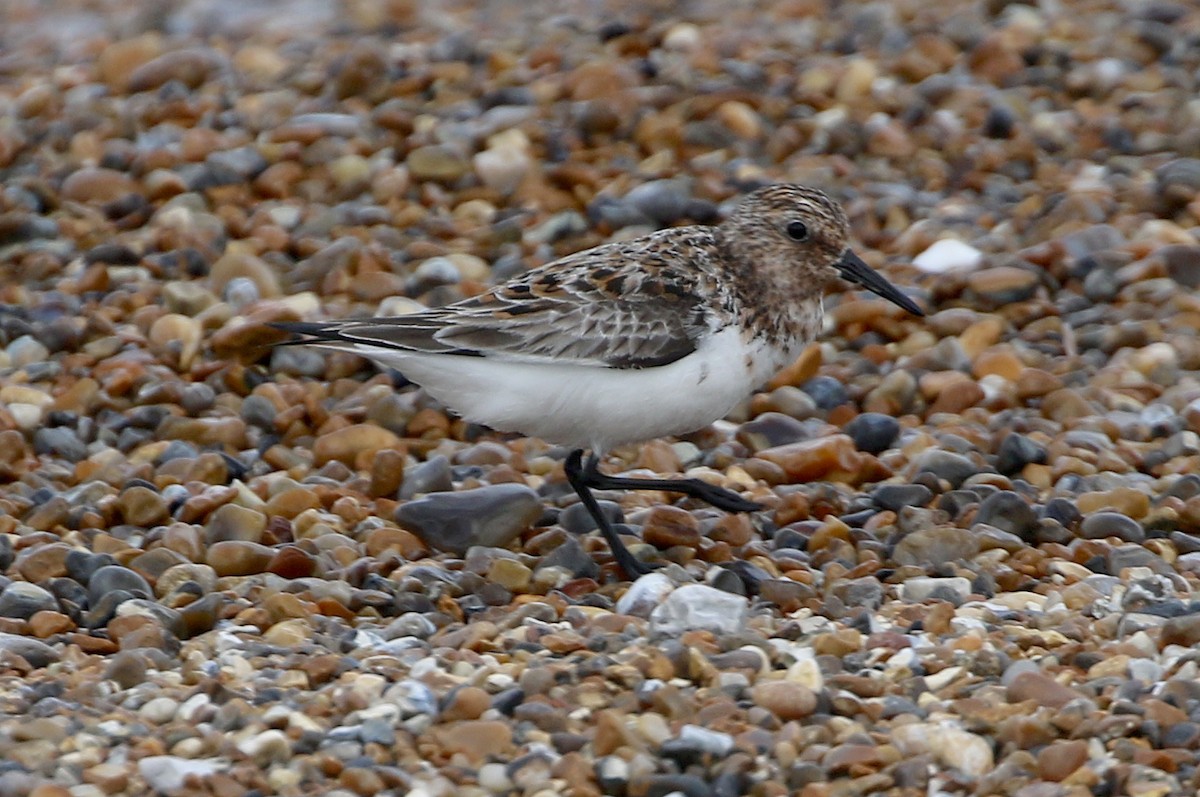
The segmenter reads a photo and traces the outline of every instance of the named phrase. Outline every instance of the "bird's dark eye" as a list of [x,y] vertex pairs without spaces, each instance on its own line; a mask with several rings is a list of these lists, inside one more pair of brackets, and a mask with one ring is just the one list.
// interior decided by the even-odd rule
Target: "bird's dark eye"
[[789,222],[786,228],[787,235],[793,240],[798,242],[802,242],[807,240],[809,236],[809,231],[807,225],[801,221],[797,220]]

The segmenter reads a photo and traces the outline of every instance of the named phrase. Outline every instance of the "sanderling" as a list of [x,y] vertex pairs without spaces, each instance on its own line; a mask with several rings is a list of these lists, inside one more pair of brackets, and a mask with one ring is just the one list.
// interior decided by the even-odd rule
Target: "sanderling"
[[397,370],[463,418],[505,432],[516,432],[573,448],[565,463],[565,475],[608,542],[617,563],[632,577],[648,571],[627,549],[597,505],[590,489],[660,489],[694,496],[726,511],[751,511],[761,507],[738,494],[695,479],[614,478],[598,471],[602,454],[617,445],[690,432],[722,418],[783,366],[792,362],[821,329],[824,290],[840,278],[870,290],[915,315],[924,314],[917,305],[848,248],[848,221],[842,209],[821,191],[797,185],[773,185],[749,194],[719,226],[668,228],[634,240],[598,246],[529,271],[476,297],[404,316],[276,325],[308,337],[294,342],[350,351]]

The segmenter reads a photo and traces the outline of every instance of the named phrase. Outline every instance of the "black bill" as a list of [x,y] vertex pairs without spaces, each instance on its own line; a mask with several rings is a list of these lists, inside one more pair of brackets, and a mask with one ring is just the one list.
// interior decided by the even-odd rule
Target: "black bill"
[[892,302],[915,316],[924,316],[924,312],[905,294],[861,259],[851,249],[846,249],[841,258],[835,265],[843,279],[860,286]]

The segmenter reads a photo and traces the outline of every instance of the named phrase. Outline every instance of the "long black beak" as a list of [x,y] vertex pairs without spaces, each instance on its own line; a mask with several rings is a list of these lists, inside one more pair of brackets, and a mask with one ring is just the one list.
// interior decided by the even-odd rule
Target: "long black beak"
[[856,284],[892,302],[913,315],[924,316],[924,312],[905,294],[861,259],[848,247],[842,255],[841,259],[834,264],[843,279]]

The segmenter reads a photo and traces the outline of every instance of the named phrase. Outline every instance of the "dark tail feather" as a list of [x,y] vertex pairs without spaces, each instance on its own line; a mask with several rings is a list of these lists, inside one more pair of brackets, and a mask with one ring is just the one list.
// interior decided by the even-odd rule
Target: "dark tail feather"
[[304,336],[299,338],[282,341],[275,345],[298,345],[309,344],[321,341],[342,341],[346,340],[335,325],[318,322],[269,322],[268,326],[281,331]]

